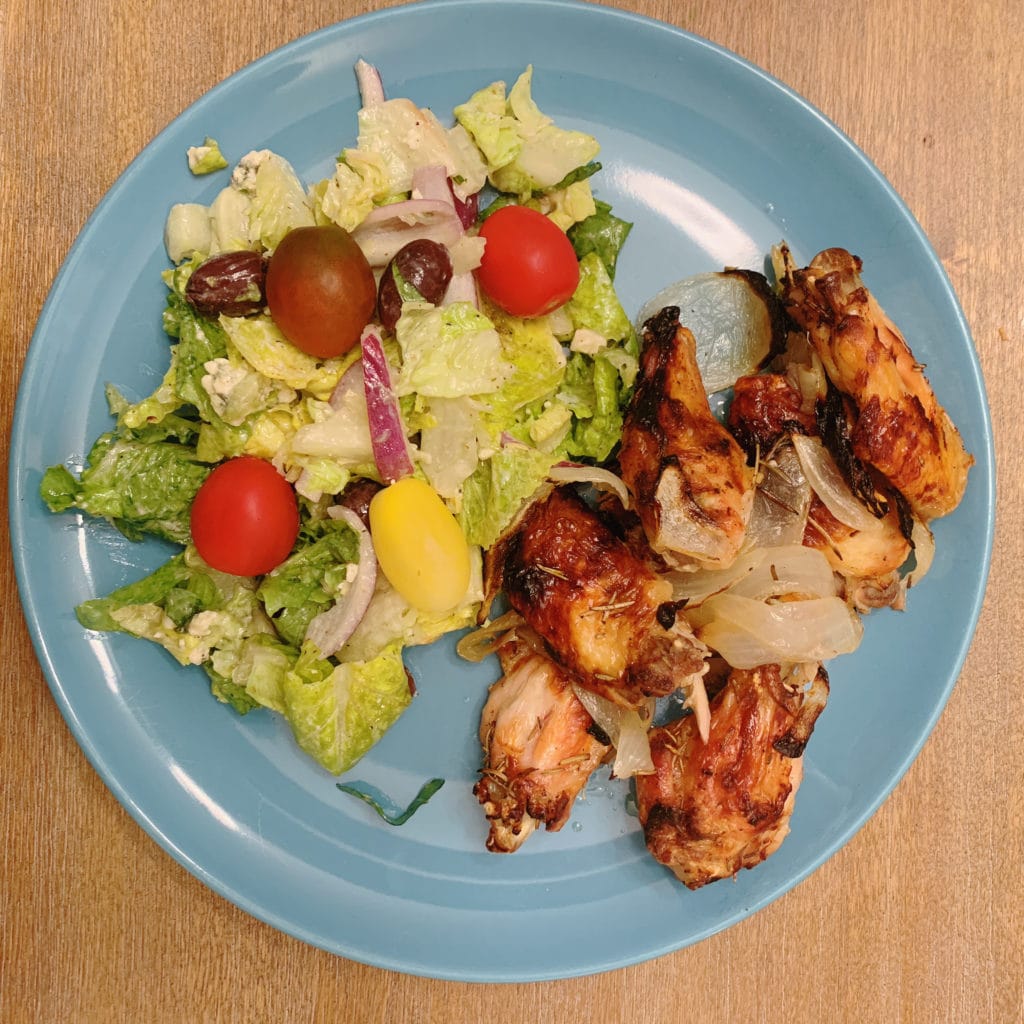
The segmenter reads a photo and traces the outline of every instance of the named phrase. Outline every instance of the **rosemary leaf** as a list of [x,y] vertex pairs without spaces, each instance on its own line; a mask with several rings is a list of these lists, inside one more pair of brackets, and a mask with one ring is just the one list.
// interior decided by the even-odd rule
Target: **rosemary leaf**
[[384,821],[393,826],[401,826],[444,785],[445,780],[441,778],[434,778],[424,784],[404,812],[397,815],[389,815],[372,796],[350,785],[337,783],[337,789],[356,797],[371,806]]

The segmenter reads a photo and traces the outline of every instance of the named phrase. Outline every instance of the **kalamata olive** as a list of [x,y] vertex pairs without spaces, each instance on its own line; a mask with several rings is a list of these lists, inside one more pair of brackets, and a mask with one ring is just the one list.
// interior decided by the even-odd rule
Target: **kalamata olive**
[[452,277],[452,267],[449,253],[443,245],[428,239],[418,239],[408,243],[400,249],[386,267],[380,281],[378,292],[378,318],[386,329],[393,331],[401,313],[402,299],[396,280],[395,272],[400,275],[404,283],[414,289],[427,302],[438,304],[443,298]]
[[368,526],[368,514],[370,502],[376,493],[381,490],[383,485],[367,478],[357,478],[346,485],[338,499],[340,504],[355,513]]
[[265,304],[264,292],[266,267],[264,257],[256,252],[244,250],[221,253],[210,257],[196,268],[186,284],[185,298],[201,315],[213,317],[223,314],[233,317],[247,316],[259,312]]

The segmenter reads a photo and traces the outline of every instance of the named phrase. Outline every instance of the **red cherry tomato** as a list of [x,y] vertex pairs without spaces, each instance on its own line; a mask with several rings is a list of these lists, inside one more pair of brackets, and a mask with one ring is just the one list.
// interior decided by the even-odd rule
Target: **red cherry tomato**
[[209,474],[196,495],[191,510],[191,533],[197,552],[207,564],[220,571],[241,576],[262,575],[277,567],[291,552],[299,531],[299,516],[296,496],[291,486],[271,463],[253,456],[239,456],[220,464]]
[[357,344],[362,330],[374,315],[377,293],[374,275],[364,254],[350,234],[338,225],[296,228],[286,234],[270,258],[266,272],[265,293],[271,315],[288,340],[303,352],[318,358],[327,358],[342,355]]
[[579,265],[571,242],[556,224],[539,212],[525,206],[509,205],[497,210],[482,223],[479,233],[486,241],[481,263],[476,272],[478,282],[485,293],[500,307],[512,315],[527,318],[545,315],[565,303],[573,294],[579,282]]

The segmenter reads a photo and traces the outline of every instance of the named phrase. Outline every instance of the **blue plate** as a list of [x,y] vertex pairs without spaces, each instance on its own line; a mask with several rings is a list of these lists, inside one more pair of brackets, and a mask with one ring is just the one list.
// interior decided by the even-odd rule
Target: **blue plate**
[[[806,877],[854,834],[898,782],[938,719],[961,668],[978,615],[989,563],[994,499],[992,440],[983,385],[968,329],[941,264],[907,208],[865,156],[824,117],[780,83],[729,52],[660,23],[601,7],[557,0],[438,0],[367,15],[300,39],[237,73],[188,109],[138,156],[92,215],[55,281],[30,349],[17,404],[10,464],[11,535],[23,604],[42,667],[72,732],[103,779],[144,829],[186,868],[227,899],[285,932],[346,957],[405,972],[455,979],[520,982],[598,972],[651,958],[700,940],[750,915]],[[510,82],[532,62],[537,103],[561,123],[595,133],[603,145],[597,194],[635,224],[616,281],[629,311],[672,279],[729,264],[760,268],[770,246],[785,237],[800,260],[834,244],[863,256],[866,280],[905,332],[977,459],[963,506],[936,526],[936,562],[905,613],[872,614],[860,651],[831,665],[832,697],[811,743],[790,836],[775,857],[731,882],[689,893],[648,856],[622,786],[598,775],[564,831],[534,836],[514,857],[484,853],[485,823],[470,791],[480,763],[475,728],[496,665],[460,665],[448,642],[412,652],[408,661],[420,689],[414,706],[348,778],[365,781],[404,805],[428,777],[443,776],[448,784],[404,826],[391,829],[296,750],[285,722],[265,711],[242,718],[213,700],[200,670],[182,670],[155,646],[125,637],[89,634],[78,626],[72,607],[154,569],[169,553],[158,543],[131,544],[103,525],[47,513],[37,494],[42,471],[64,459],[80,465],[93,439],[110,425],[102,390],[109,380],[134,397],[149,393],[167,365],[167,341],[161,330],[164,218],[174,201],[211,202],[225,175],[195,179],[186,168],[185,149],[212,134],[231,160],[263,146],[287,156],[307,182],[328,174],[337,151],[354,140],[358,99],[352,67],[359,56],[379,65],[390,96],[408,95],[446,119],[455,104],[498,77]]]

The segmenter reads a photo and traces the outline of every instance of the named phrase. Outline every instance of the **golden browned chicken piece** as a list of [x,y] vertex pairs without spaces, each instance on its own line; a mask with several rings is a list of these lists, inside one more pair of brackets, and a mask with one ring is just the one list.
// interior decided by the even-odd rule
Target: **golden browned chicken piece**
[[590,690],[622,706],[639,707],[647,697],[667,695],[703,673],[705,651],[672,603],[672,584],[659,576],[613,528],[612,520],[589,506],[571,487],[562,486],[531,503],[511,530],[486,554],[485,590],[489,598],[503,588],[509,603],[541,637],[554,658]]
[[518,638],[504,644],[497,651],[505,675],[491,687],[481,718],[480,737],[485,756],[484,768],[474,790],[491,825],[486,848],[493,852],[515,852],[541,823],[550,831],[558,831],[568,820],[573,803],[609,750],[607,738],[602,736],[573,691],[571,678],[535,646]]
[[744,450],[752,463],[767,455],[777,443],[795,430],[807,434],[814,434],[817,430],[814,408],[808,410],[801,394],[783,373],[763,373],[739,378],[735,383],[726,421],[728,428]]
[[850,427],[854,454],[882,474],[904,497],[917,517],[925,522],[953,511],[963,497],[973,457],[965,451],[960,435],[934,393],[902,334],[861,281],[862,261],[841,248],[832,248],[819,253],[806,268],[796,269],[785,249],[781,252],[783,272],[780,278],[785,306],[792,319],[805,330],[832,383],[852,402]]
[[619,460],[622,478],[635,498],[637,510],[652,549],[673,566],[727,567],[734,560],[742,545],[753,499],[753,479],[742,449],[711,412],[696,359],[696,346],[692,333],[679,323],[679,307],[667,307],[644,324],[640,368],[635,390],[625,417]]
[[912,546],[901,530],[897,512],[893,508],[878,523],[878,529],[868,533],[858,531],[836,519],[816,496],[812,498],[802,544],[821,551],[834,569],[844,580],[847,596],[861,612],[874,607],[901,606],[904,596],[899,571],[911,553]]
[[[816,495],[811,494],[802,543],[823,553],[835,571],[843,577],[847,594],[859,610],[900,604],[904,596],[899,570],[913,549],[905,534],[896,502],[886,502],[884,495],[874,491],[872,481],[865,479],[864,486],[872,492],[876,507],[886,510],[875,521],[876,527],[868,532],[856,530],[836,519]],[[759,467],[758,487],[765,489],[764,475],[772,473],[772,457],[777,445],[786,443],[792,433],[797,432],[813,436],[818,433],[818,422],[813,412],[807,412],[799,391],[794,388],[785,374],[766,374],[738,379],[726,422],[752,460],[757,460]]]
[[788,833],[795,795],[802,777],[802,754],[816,720],[828,698],[828,680],[821,668],[806,692],[784,687],[778,665],[732,671],[725,686],[712,702],[710,737],[702,744],[691,715],[652,731],[651,744],[655,774],[636,777],[639,816],[649,851],[691,889],[734,875],[742,868],[752,868],[776,851]]

